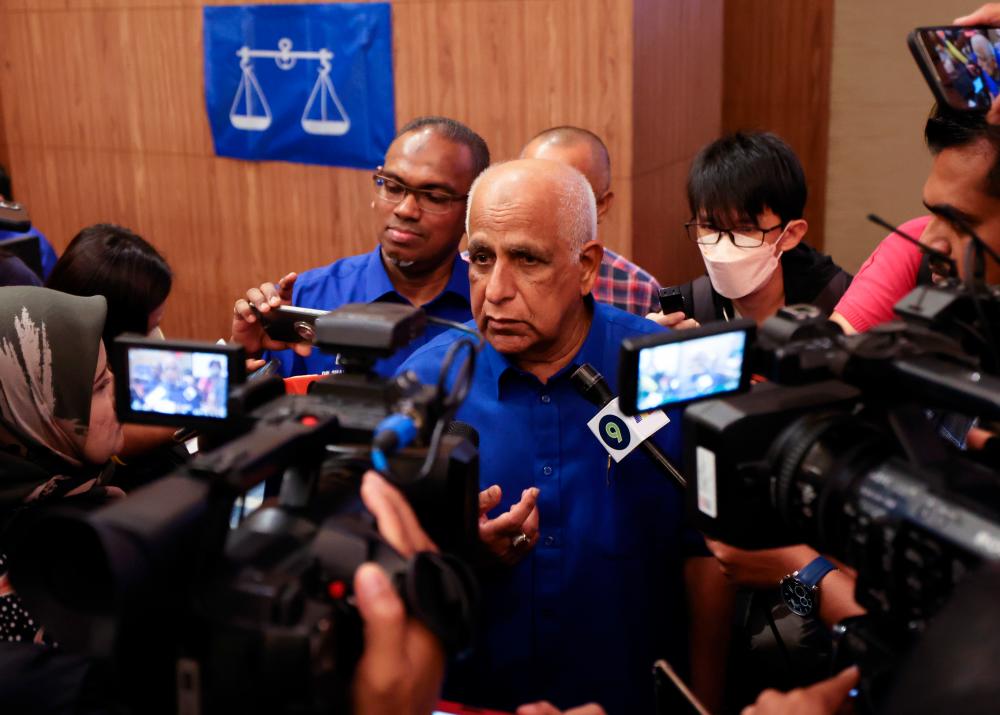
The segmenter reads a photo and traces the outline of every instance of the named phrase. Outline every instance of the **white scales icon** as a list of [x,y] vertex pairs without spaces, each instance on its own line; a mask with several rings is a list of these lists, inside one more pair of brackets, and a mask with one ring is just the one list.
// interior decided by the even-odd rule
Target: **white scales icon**
[[232,126],[245,131],[264,131],[272,124],[272,114],[262,89],[253,71],[252,58],[273,58],[278,68],[287,71],[292,69],[298,60],[318,60],[320,64],[318,77],[307,102],[300,123],[305,132],[316,135],[339,136],[347,133],[350,128],[350,119],[339,99],[329,75],[333,53],[325,48],[315,51],[292,51],[292,41],[288,38],[281,38],[278,43],[278,50],[253,50],[246,46],[241,47],[236,54],[240,59],[242,76],[228,116]]

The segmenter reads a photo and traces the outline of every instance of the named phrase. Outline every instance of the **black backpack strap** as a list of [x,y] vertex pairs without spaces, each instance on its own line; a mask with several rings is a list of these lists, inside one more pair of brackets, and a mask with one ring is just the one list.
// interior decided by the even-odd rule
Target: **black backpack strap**
[[697,322],[703,325],[718,321],[722,318],[723,304],[729,302],[714,290],[708,275],[703,275],[692,282],[692,306],[691,315]]

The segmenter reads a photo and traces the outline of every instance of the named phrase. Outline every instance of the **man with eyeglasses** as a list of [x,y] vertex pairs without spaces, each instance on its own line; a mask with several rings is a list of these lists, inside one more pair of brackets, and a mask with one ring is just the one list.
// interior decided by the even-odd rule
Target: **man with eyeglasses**
[[708,274],[680,287],[688,308],[687,322],[683,313],[649,316],[668,327],[685,327],[744,316],[761,323],[787,304],[808,303],[816,306],[828,316],[852,279],[828,257],[802,242],[809,226],[802,216],[808,192],[801,164],[791,148],[776,135],[768,133],[735,133],[709,144],[700,151],[689,172],[687,189],[692,218],[685,226],[688,238],[699,247]]
[[[232,330],[233,340],[242,344],[250,355],[280,360],[279,373],[285,377],[336,371],[336,357],[312,349],[308,343],[287,344],[268,339],[254,310],[264,314],[283,304],[329,311],[347,303],[379,301],[405,303],[423,307],[429,315],[463,323],[471,319],[468,266],[459,256],[458,245],[464,233],[466,195],[475,177],[490,164],[489,150],[484,140],[464,124],[450,118],[427,116],[414,119],[403,127],[387,151],[384,165],[377,168],[372,178],[374,197],[371,203],[379,246],[369,253],[348,257],[301,274],[289,273],[278,281],[252,288],[235,304]],[[376,373],[388,377],[418,347],[445,329],[432,324],[425,334],[390,358],[377,361]]]

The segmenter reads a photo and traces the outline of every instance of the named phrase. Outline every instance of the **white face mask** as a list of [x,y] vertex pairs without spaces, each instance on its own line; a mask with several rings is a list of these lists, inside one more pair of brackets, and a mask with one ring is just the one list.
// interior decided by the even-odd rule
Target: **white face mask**
[[[757,248],[742,248],[735,246],[726,233],[714,244],[699,244],[711,283],[718,293],[731,300],[745,297],[762,288],[773,275],[779,264],[781,251],[775,251],[775,244],[765,243]],[[748,242],[754,240],[747,237]]]

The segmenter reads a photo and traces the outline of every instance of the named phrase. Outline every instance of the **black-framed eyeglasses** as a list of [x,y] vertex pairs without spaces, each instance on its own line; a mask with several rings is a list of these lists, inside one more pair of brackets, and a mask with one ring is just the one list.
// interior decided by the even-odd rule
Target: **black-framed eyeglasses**
[[463,202],[468,195],[457,195],[434,189],[423,189],[412,187],[379,173],[374,173],[373,180],[375,193],[378,198],[389,203],[397,204],[403,201],[408,193],[412,195],[420,209],[429,213],[441,214],[450,211],[454,202]]
[[763,228],[755,226],[740,226],[729,229],[716,227],[710,224],[691,221],[684,224],[689,239],[700,245],[714,245],[720,241],[723,236],[727,236],[734,246],[742,248],[756,248],[763,245],[767,234],[784,227],[784,222],[769,228]]

